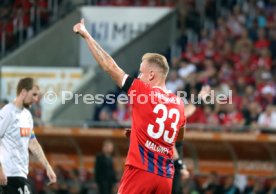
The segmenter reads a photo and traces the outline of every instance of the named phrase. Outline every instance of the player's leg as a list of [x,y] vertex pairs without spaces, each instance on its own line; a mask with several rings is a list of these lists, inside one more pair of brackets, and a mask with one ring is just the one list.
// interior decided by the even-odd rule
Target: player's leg
[[155,174],[144,171],[127,165],[121,181],[119,189],[118,194],[167,194],[171,193],[172,185],[172,179],[159,176]]
[[124,194],[128,192],[130,187],[132,184],[133,175],[135,174],[134,168],[130,166],[125,166],[125,169],[123,175],[121,179],[120,184],[118,191],[118,194]]
[[157,183],[158,181],[158,185],[156,191],[155,189],[155,194],[171,194],[172,192],[172,180],[173,182],[172,178],[161,177],[159,176],[156,180]]
[[30,184],[28,180],[22,177],[8,177],[7,192],[7,194],[11,193],[14,194],[33,194]]

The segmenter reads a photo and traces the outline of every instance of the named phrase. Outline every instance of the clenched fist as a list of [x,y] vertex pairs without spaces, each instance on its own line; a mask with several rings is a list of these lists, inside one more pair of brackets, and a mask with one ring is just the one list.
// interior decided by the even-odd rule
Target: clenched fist
[[75,33],[80,34],[83,38],[87,38],[89,34],[85,27],[84,23],[84,19],[82,18],[80,22],[74,25],[73,30]]

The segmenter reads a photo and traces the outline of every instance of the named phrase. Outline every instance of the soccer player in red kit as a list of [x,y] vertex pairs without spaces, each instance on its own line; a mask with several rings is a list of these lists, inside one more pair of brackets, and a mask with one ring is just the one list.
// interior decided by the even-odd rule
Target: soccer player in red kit
[[90,50],[102,69],[108,73],[118,86],[128,93],[129,99],[133,109],[132,122],[132,128],[130,138],[130,145],[127,157],[125,170],[119,188],[118,194],[170,194],[172,187],[172,179],[174,174],[173,155],[173,148],[180,129],[184,127],[186,120],[184,114],[184,103],[174,94],[169,92],[165,86],[165,82],[169,69],[167,61],[164,56],[154,53],[148,53],[143,56],[138,79],[131,78],[120,68],[109,54],[104,51],[88,32],[84,25],[84,21],[82,18],[81,22],[76,24],[73,29],[75,33],[79,33],[86,41]]

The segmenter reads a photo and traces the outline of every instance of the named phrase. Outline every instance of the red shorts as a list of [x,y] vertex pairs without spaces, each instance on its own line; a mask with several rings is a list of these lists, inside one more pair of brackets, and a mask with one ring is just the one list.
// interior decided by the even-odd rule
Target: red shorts
[[161,177],[161,176],[130,166],[126,166],[125,169],[119,188],[118,194],[171,194],[172,190],[172,178]]

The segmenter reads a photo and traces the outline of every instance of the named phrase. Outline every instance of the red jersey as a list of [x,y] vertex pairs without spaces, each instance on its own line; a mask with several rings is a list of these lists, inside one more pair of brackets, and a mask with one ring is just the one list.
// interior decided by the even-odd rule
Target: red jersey
[[130,138],[130,145],[127,157],[126,164],[158,175],[160,176],[172,178],[174,174],[173,158],[173,148],[179,132],[179,129],[185,125],[186,119],[184,115],[184,104],[181,99],[172,93],[167,93],[160,88],[156,87],[151,87],[138,79],[131,79],[132,83],[127,91],[132,109],[132,126]]

